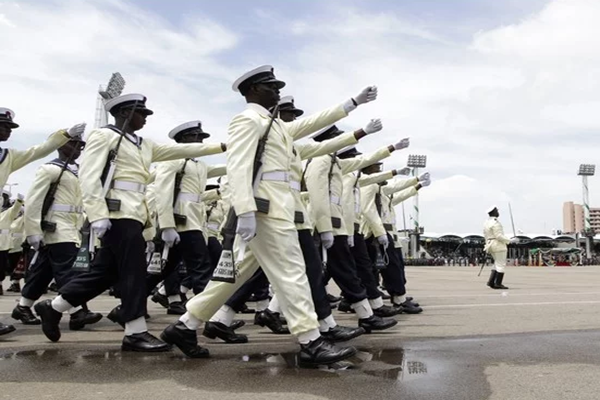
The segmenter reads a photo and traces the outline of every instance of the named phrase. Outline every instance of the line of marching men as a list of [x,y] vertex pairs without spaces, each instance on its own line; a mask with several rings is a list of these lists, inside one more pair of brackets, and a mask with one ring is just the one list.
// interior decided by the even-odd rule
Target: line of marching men
[[[400,138],[370,154],[361,154],[354,146],[362,139],[383,130],[381,120],[374,119],[356,131],[342,132],[335,124],[356,108],[377,99],[377,87],[370,87],[330,108],[305,118],[291,96],[279,97],[285,83],[275,77],[273,67],[266,65],[248,72],[234,82],[233,89],[244,97],[248,106],[230,122],[227,143],[203,143],[211,135],[204,131],[200,121],[191,121],[174,128],[168,135],[176,143],[160,145],[139,135],[152,111],[141,94],[127,94],[107,101],[106,106],[116,123],[91,131],[83,142],[84,123],[55,133],[43,144],[23,152],[2,149],[0,176],[4,185],[11,172],[58,149],[58,158],[38,168],[21,216],[25,239],[35,252],[20,299],[11,316],[25,324],[40,324],[45,335],[54,343],[61,338],[60,321],[64,312],[70,312],[70,329],[81,329],[103,317],[87,308],[86,303],[110,288],[121,303],[106,316],[125,328],[122,351],[167,352],[174,345],[191,358],[208,357],[209,351],[198,344],[197,332],[202,326],[204,336],[232,343],[247,343],[248,337],[235,331],[244,324],[234,317],[254,294],[257,304],[255,323],[280,334],[292,333],[300,343],[299,365],[330,364],[355,355],[355,348],[342,344],[365,333],[390,329],[398,323],[394,316],[401,313],[419,314],[422,310],[408,295],[394,207],[430,184],[429,173],[407,179],[410,169],[383,171],[381,160],[409,146],[409,140]],[[158,338],[147,332],[146,309],[148,296],[180,319],[166,328]],[[330,279],[341,289],[340,311],[355,313],[358,322],[353,328],[338,325],[332,313],[332,296],[325,291]],[[0,140],[6,141],[16,125],[11,109],[0,109]],[[53,299],[35,303],[54,278],[60,294]],[[226,152],[227,165],[206,165],[200,157]],[[0,218],[2,233],[18,218],[10,208]],[[1,271],[9,271],[8,251],[0,251]],[[88,267],[82,260],[86,249],[94,255]],[[14,331],[14,326],[1,324],[0,335]],[[385,305],[380,281],[390,296],[391,304]],[[236,269],[229,279],[218,279],[221,272]],[[231,244],[225,234],[232,225],[235,238]],[[23,198],[16,199],[14,208],[23,209]],[[209,178],[218,178],[219,185],[206,185]]]

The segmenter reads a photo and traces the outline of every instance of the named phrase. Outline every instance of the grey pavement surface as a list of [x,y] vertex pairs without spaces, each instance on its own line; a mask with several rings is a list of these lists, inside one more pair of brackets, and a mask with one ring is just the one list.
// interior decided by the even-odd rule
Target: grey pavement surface
[[[188,360],[177,351],[153,355],[120,353],[121,328],[105,319],[85,331],[69,332],[66,315],[62,322],[63,336],[59,343],[48,343],[39,327],[24,326],[10,319],[10,313],[18,298],[15,294],[0,295],[0,321],[16,323],[18,332],[0,337],[0,399],[255,399],[442,399],[563,400],[600,398],[600,267],[513,267],[508,269],[505,280],[508,291],[494,291],[485,286],[488,269],[478,278],[478,268],[468,267],[407,267],[409,293],[426,309],[422,315],[398,315],[399,325],[390,331],[363,336],[351,342],[361,351],[352,361],[329,369],[297,369],[294,354],[299,349],[291,336],[276,336],[252,325],[252,314],[238,314],[248,324],[239,332],[249,334],[250,344],[228,345],[199,336],[199,341],[209,347],[212,357],[207,360]],[[149,302],[149,329],[156,334],[177,317],[168,316],[161,307]],[[91,302],[90,307],[105,314],[116,304],[115,299],[104,295]],[[357,323],[352,315],[335,312],[336,320],[345,326]]]

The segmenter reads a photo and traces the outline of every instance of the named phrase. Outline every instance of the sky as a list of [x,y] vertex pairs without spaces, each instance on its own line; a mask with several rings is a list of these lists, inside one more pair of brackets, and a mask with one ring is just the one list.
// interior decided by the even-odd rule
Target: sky
[[[234,80],[246,71],[263,64],[273,64],[277,77],[288,82],[281,95],[294,95],[297,105],[309,114],[341,102],[370,84],[379,86],[379,100],[359,108],[338,125],[346,130],[362,128],[371,118],[382,118],[384,130],[361,141],[359,148],[364,154],[409,136],[412,145],[385,160],[384,168],[399,168],[405,165],[409,154],[425,154],[433,183],[419,193],[420,223],[429,232],[480,233],[489,207],[498,204],[505,227],[509,231],[508,202],[513,210],[516,229],[529,233],[549,233],[562,227],[562,204],[566,201],[582,202],[581,179],[576,175],[580,163],[595,163],[600,145],[600,119],[594,111],[600,102],[600,0],[290,0],[220,1],[150,0],[28,1],[0,0],[0,35],[4,54],[0,63],[0,106],[13,109],[21,126],[3,146],[21,149],[39,143],[55,130],[86,120],[89,130],[93,127],[98,86],[107,82],[113,72],[119,71],[127,81],[125,92],[144,93],[148,98],[147,105],[155,111],[141,134],[158,142],[168,142],[167,131],[186,121],[200,119],[214,141],[227,141],[227,126],[232,117],[246,106],[242,97],[230,89]],[[26,193],[40,161],[12,174],[13,191]],[[590,179],[591,205],[600,206],[600,182],[596,176]],[[412,199],[405,202],[406,225],[411,226]],[[399,229],[404,225],[401,209],[397,210]],[[207,162],[223,162],[223,156],[212,156]]]

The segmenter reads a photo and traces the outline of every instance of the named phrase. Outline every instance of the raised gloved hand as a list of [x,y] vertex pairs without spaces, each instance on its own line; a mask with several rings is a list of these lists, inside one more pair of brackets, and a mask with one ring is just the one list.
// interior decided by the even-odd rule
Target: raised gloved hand
[[381,119],[371,119],[367,125],[363,129],[363,130],[367,135],[370,134],[380,131],[382,128],[382,124]]
[[405,138],[401,140],[393,145],[393,146],[395,150],[399,150],[410,147],[409,146],[410,142],[409,138]]
[[35,251],[39,250],[42,244],[43,240],[43,235],[31,235],[26,238],[28,243]]
[[376,100],[378,92],[377,87],[378,86],[369,86],[365,88],[356,96],[354,97],[353,98],[357,105],[359,105],[367,103]]
[[430,180],[430,173],[428,172],[426,172],[419,175],[418,180],[420,182],[428,180]]
[[151,254],[155,252],[155,250],[156,250],[154,241],[151,240],[146,242],[146,253]]
[[91,223],[91,228],[94,233],[98,239],[102,238],[105,234],[111,227],[112,226],[110,220],[107,218],[103,219],[101,219]]
[[379,244],[385,247],[387,247],[389,244],[389,240],[387,236],[388,235],[382,235],[376,238],[378,239]]
[[519,243],[520,241],[520,239],[516,237],[514,237],[510,239],[510,243],[515,244]]
[[255,212],[251,211],[238,216],[238,220],[236,229],[236,233],[246,242],[248,242],[255,236],[256,232],[256,219]]
[[17,199],[21,201],[25,201],[23,200],[25,199],[23,194],[19,193],[18,195],[17,193]]
[[354,247],[354,236],[350,235],[352,236],[348,236],[348,244],[350,248]]
[[330,232],[324,232],[320,233],[321,243],[324,248],[327,249],[331,248],[333,246],[334,240],[333,232],[329,231]]
[[430,185],[431,184],[431,180],[429,179],[425,179],[427,180],[420,181],[419,183],[421,186],[422,187],[426,187]]
[[86,127],[86,123],[84,122],[82,123],[76,124],[71,127],[67,130],[67,134],[72,138],[82,136],[84,132]]
[[410,174],[411,170],[411,168],[409,167],[405,167],[401,169],[396,169],[395,171],[395,175],[401,175],[406,176]]
[[180,242],[180,237],[178,233],[175,229],[176,228],[167,228],[163,230],[161,234],[161,238],[165,243],[168,247],[172,247]]

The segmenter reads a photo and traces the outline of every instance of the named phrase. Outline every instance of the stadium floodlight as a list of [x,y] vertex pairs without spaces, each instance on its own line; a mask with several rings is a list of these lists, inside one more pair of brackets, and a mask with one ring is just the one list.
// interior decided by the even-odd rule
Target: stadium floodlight
[[424,168],[426,167],[427,157],[426,155],[409,155],[408,160],[407,166],[409,167],[416,168]]
[[581,164],[579,167],[578,175],[582,177],[583,204],[584,214],[584,234],[586,238],[586,259],[592,259],[591,248],[592,238],[594,234],[591,228],[591,222],[589,201],[589,197],[588,176],[595,176],[595,164]]
[[[411,236],[411,256],[414,258],[418,258],[418,254],[420,241],[419,235],[423,233],[424,229],[419,226],[419,196],[418,192],[414,197],[413,214],[414,229]],[[419,176],[419,168],[425,168],[427,161],[427,155],[409,155],[408,159],[407,166],[413,168],[413,175],[415,178]]]
[[124,79],[120,73],[117,72],[112,74],[112,75],[105,90],[99,90],[99,94],[106,100],[108,100],[119,96],[122,92],[124,88],[126,83]]

